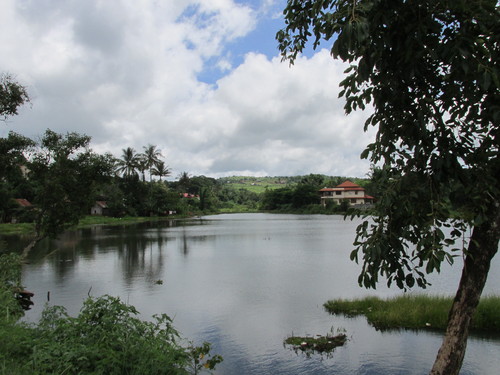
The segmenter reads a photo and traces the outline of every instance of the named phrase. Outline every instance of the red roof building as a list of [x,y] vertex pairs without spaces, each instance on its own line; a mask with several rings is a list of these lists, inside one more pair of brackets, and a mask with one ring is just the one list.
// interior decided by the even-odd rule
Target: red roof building
[[28,200],[24,199],[15,199],[16,202],[22,207],[31,207],[32,205]]
[[374,197],[370,196],[365,193],[365,189],[358,185],[348,180],[332,188],[324,188],[319,190],[321,198],[321,205],[326,206],[328,202],[334,202],[335,204],[339,204],[343,201],[347,201],[351,205],[360,205],[369,204],[373,203]]
[[91,208],[91,215],[96,215],[101,216],[106,214],[108,209],[108,206],[106,201],[96,201],[94,205]]

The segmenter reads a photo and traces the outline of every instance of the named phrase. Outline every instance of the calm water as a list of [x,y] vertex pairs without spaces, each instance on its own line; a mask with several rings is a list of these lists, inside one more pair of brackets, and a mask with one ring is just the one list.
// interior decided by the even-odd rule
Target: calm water
[[[136,306],[145,318],[158,313],[168,313],[183,336],[197,342],[208,341],[213,344],[214,352],[224,356],[224,362],[218,366],[217,374],[427,374],[442,340],[440,334],[424,332],[378,332],[367,324],[364,318],[351,319],[328,315],[321,305],[329,299],[340,297],[349,298],[368,295],[389,296],[401,293],[398,289],[389,289],[382,285],[375,291],[368,291],[357,286],[358,266],[348,260],[357,222],[343,221],[341,217],[256,214],[236,214],[206,217],[177,224],[169,222],[120,227],[99,227],[65,234],[59,241],[42,243],[31,255],[30,262],[23,269],[23,283],[35,293],[35,308],[27,314],[26,320],[36,321],[50,291],[50,304],[64,305],[71,314],[76,314],[87,295],[112,294]],[[339,328],[345,329],[350,339],[345,346],[336,350],[330,358],[315,357],[307,358],[283,347],[283,340],[290,335],[324,334]],[[497,374],[500,367],[500,337],[470,337],[462,374]],[[457,264],[457,268],[446,267],[434,280],[429,292],[439,294],[453,294],[457,285],[461,267]],[[500,294],[500,262],[498,256],[492,267],[485,293]]]

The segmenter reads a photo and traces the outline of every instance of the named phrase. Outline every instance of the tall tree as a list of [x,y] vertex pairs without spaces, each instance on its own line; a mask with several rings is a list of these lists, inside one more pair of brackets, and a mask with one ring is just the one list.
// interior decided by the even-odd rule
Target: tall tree
[[151,174],[160,178],[160,182],[162,179],[162,177],[166,177],[170,175],[171,171],[169,167],[162,161],[157,161],[151,171]]
[[112,165],[109,154],[104,156],[93,153],[89,148],[90,137],[74,133],[63,135],[47,130],[42,138],[39,147],[28,164],[29,173],[28,177],[35,187],[35,193],[36,217],[35,222],[36,236],[32,243],[24,250],[25,256],[38,241],[48,236],[55,237],[69,227],[75,225],[82,216],[88,213],[95,198],[95,187],[112,175]]
[[0,138],[0,223],[11,218],[11,214],[12,208],[17,208],[17,204],[12,206],[12,198],[30,198],[26,196],[19,195],[19,186],[26,182],[23,173],[23,169],[27,163],[25,155],[26,151],[33,147],[35,143],[30,139],[10,131],[7,138]]
[[163,156],[161,153],[161,150],[157,149],[157,146],[149,144],[148,146],[144,146],[144,151],[142,155],[144,161],[144,165],[146,169],[150,172],[150,181],[151,179],[152,173],[151,173],[153,168],[160,160]]
[[[461,250],[464,260],[462,275],[450,314],[448,326],[431,374],[458,374],[463,361],[470,324],[487,278],[491,260],[497,252],[500,235],[500,181],[499,144],[500,96],[499,81],[500,47],[499,8],[495,0],[289,0],[284,12],[286,27],[276,35],[283,58],[293,62],[311,37],[315,49],[324,40],[333,40],[332,56],[351,63],[341,84],[341,95],[346,98],[345,111],[349,113],[370,103],[374,111],[365,124],[365,130],[372,125],[378,128],[376,139],[362,154],[384,171],[377,177],[386,190],[378,200],[376,215],[373,222],[366,221],[358,227],[355,248],[350,257],[363,263],[359,283],[367,287],[375,287],[380,275],[402,288],[428,284],[424,274],[439,270],[444,259],[452,263],[455,253],[447,246],[466,235],[466,227],[472,227],[472,235]],[[452,206],[460,212],[461,220],[450,214]]]
[[117,162],[117,167],[118,172],[123,174],[124,177],[129,178],[137,174],[137,172],[139,165],[139,157],[136,153],[134,149],[130,147],[126,147],[128,148],[122,150],[122,157]]
[[10,74],[4,73],[0,75],[0,119],[5,120],[9,117],[17,114],[18,108],[22,105],[30,101],[28,94],[27,89],[23,86],[14,80]]

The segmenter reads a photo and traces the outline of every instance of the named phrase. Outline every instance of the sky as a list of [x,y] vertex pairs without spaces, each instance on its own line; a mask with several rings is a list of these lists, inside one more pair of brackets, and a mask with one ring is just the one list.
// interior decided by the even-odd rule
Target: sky
[[75,132],[92,136],[91,146],[94,151],[120,157],[124,148],[131,147],[140,153],[150,143],[160,149],[174,179],[182,172],[213,177],[238,175],[255,176],[291,176],[317,173],[335,176],[365,177],[369,170],[369,162],[359,157],[365,146],[374,140],[374,131],[363,132],[363,123],[370,114],[368,110],[345,115],[343,98],[338,99],[339,83],[344,77],[345,63],[331,59],[327,44],[314,51],[310,49],[291,66],[279,56],[275,35],[284,25],[282,12],[287,2],[282,0],[0,0],[0,72],[9,73],[28,90],[32,102],[22,107],[18,115],[0,124],[0,136],[5,137],[11,130],[37,140],[47,128],[60,133]]

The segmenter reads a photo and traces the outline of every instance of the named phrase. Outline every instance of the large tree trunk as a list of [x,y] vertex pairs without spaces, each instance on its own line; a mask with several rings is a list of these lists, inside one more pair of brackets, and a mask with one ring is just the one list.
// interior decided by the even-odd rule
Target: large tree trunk
[[474,227],[466,255],[459,287],[449,314],[446,332],[430,375],[457,375],[460,371],[465,353],[470,324],[480,299],[481,294],[487,279],[491,261],[498,249],[500,234],[500,210],[498,203],[491,209],[488,221],[478,226]]

